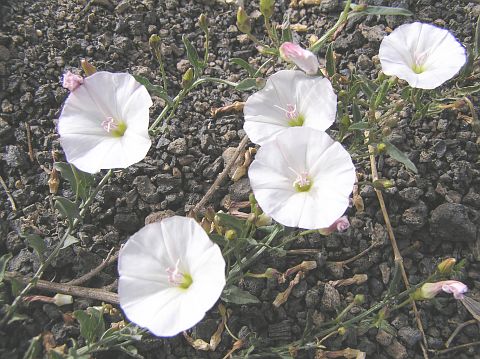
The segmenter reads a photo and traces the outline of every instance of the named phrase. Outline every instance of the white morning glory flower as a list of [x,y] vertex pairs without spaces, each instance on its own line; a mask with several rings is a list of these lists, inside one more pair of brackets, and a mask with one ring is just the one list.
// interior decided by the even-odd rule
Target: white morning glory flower
[[118,264],[119,279],[118,292],[121,307],[129,320],[159,336],[173,336],[192,327],[202,319],[207,311],[213,306],[220,296],[225,284],[225,263],[219,247],[211,241],[206,233],[199,224],[190,218],[175,216],[145,226],[130,238],[120,252]]
[[252,189],[256,199],[264,212],[278,222],[286,226],[310,229],[327,228],[343,214],[349,205],[349,197],[355,182],[355,169],[350,156],[340,143],[333,140],[325,132],[305,127],[295,127],[283,131],[262,146],[257,153],[248,173]]
[[269,77],[264,88],[249,97],[244,106],[244,114],[245,120],[244,129],[252,142],[261,145],[266,141],[283,130],[290,127],[303,126],[309,127],[323,131],[330,127],[335,120],[337,101],[336,95],[329,80],[325,78],[309,76],[299,70],[282,70]]
[[131,74],[123,73],[98,72],[83,79],[83,83],[70,93],[66,101],[58,122],[58,132],[60,136],[60,141],[68,161],[84,172],[97,173],[100,169],[125,168],[142,160],[146,155],[151,145],[151,141],[148,134],[149,114],[149,108],[152,104],[151,98],[144,86],[138,83]]
[[466,61],[466,50],[449,31],[429,24],[416,22],[414,23],[401,25],[383,40],[380,46],[379,55],[383,72],[388,75],[394,75],[408,82],[411,87],[426,89],[434,89],[457,74]]

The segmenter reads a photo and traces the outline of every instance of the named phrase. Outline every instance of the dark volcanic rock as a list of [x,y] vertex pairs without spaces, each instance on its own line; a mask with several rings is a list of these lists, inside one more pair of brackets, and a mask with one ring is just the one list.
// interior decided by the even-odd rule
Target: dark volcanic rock
[[466,241],[470,242],[476,240],[476,225],[470,220],[469,213],[470,209],[464,205],[452,203],[443,203],[432,211],[430,222],[430,231],[432,235],[441,240],[456,241]]

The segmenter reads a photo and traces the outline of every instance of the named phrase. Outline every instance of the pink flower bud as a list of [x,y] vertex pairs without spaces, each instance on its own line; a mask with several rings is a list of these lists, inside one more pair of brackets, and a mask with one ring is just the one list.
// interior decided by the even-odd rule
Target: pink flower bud
[[83,82],[84,81],[82,77],[73,73],[69,71],[68,71],[64,74],[63,79],[63,81],[62,86],[72,92],[78,88]]
[[290,42],[284,42],[280,47],[280,54],[286,61],[295,63],[298,67],[304,71],[309,75],[313,75],[317,74],[319,67],[319,62],[315,54],[308,50],[303,49],[302,47],[297,44]]
[[343,216],[338,219],[331,225],[327,228],[319,229],[320,234],[324,235],[328,235],[336,231],[341,232],[345,231],[346,230],[350,227],[350,224],[347,216]]
[[465,295],[462,295],[468,291],[468,287],[464,284],[458,281],[452,280],[448,280],[446,281],[442,281],[434,283],[425,283],[421,288],[419,293],[422,298],[417,299],[430,299],[436,296],[440,291],[444,291],[446,293],[452,293],[455,299],[463,299]]

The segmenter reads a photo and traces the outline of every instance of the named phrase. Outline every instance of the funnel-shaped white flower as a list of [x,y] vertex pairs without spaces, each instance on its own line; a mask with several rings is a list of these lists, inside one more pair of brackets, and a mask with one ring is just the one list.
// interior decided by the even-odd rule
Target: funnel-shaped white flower
[[329,227],[333,223],[342,215],[349,205],[349,196],[352,191],[355,180],[355,169],[349,154],[340,143],[332,140],[325,132],[305,127],[295,127],[283,131],[260,148],[248,172],[251,186],[257,201],[265,213],[283,225],[308,229],[316,229]]
[[147,225],[130,238],[120,252],[118,264],[119,278],[118,292],[120,304],[128,319],[140,326],[148,329],[157,336],[172,336],[192,327],[202,319],[207,311],[213,306],[220,296],[225,284],[225,263],[219,247],[211,241],[200,225],[190,218],[175,216]]
[[329,79],[318,77],[311,77],[300,71],[288,70],[282,70],[269,77],[264,88],[249,97],[244,106],[244,114],[245,118],[244,129],[252,142],[262,145],[273,136],[285,129],[291,127],[305,126],[324,131],[331,126],[335,119],[336,113],[337,99]]
[[69,94],[64,106],[58,122],[58,131],[60,135],[60,141],[68,161],[84,172],[97,173],[100,169],[125,168],[143,159],[151,146],[151,141],[148,134],[149,108],[152,104],[150,96],[144,86],[138,83],[131,75],[124,73],[97,72],[85,78],[82,84]]
[[429,24],[416,22],[409,24],[401,25],[383,40],[380,46],[379,55],[383,72],[388,75],[394,75],[408,82],[411,87],[426,89],[434,89],[453,77],[462,67],[466,61],[466,50],[449,31]]

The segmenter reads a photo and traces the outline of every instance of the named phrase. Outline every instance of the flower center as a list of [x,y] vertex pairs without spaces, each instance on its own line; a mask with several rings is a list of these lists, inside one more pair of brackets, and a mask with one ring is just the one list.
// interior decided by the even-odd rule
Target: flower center
[[123,121],[119,121],[115,119],[112,117],[107,117],[101,124],[102,128],[107,132],[111,134],[112,134],[113,137],[122,137],[126,131],[127,127],[126,123]]
[[287,104],[285,109],[275,105],[278,108],[285,112],[288,121],[288,125],[291,127],[299,126],[303,126],[305,118],[302,114],[298,113],[297,108],[296,110],[296,105],[288,104]]
[[188,289],[192,283],[194,281],[193,280],[190,274],[180,272],[179,267],[179,265],[180,259],[178,259],[175,265],[175,269],[169,268],[167,268],[166,271],[168,274],[168,280],[171,285],[183,289]]
[[306,171],[299,173],[298,175],[297,173],[297,177],[293,183],[294,189],[298,192],[308,192],[311,188],[313,184],[313,182],[310,177]]
[[419,74],[425,71],[426,69],[424,65],[427,59],[428,55],[428,50],[421,53],[419,53],[415,52],[413,58],[414,56],[414,61],[411,67],[413,71],[417,74]]

